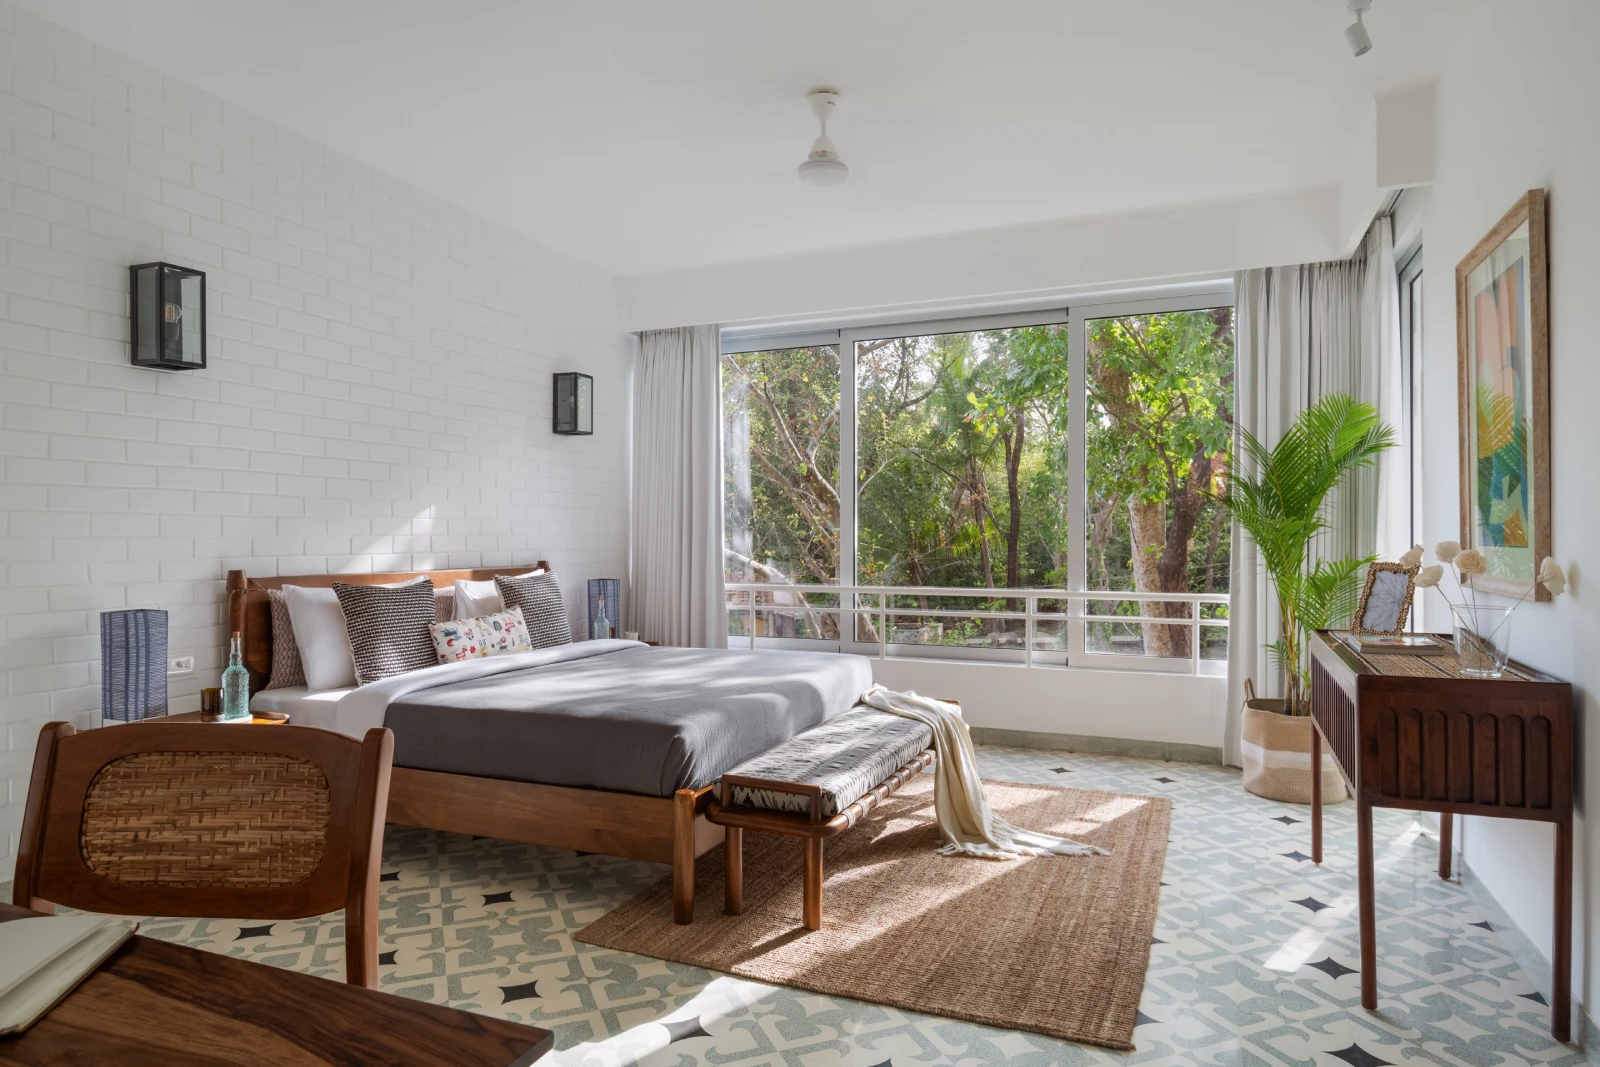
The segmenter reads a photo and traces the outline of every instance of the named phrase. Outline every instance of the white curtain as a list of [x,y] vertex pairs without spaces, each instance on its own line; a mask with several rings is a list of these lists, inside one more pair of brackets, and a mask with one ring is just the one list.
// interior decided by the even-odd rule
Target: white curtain
[[[1378,406],[1381,416],[1403,437],[1397,279],[1390,219],[1377,219],[1356,255],[1348,261],[1249,270],[1236,274],[1236,423],[1271,447],[1302,410],[1330,393],[1343,392]],[[1229,765],[1240,765],[1240,709],[1246,679],[1253,679],[1261,696],[1282,693],[1282,678],[1268,660],[1264,646],[1277,637],[1279,620],[1276,603],[1253,544],[1235,525],[1232,549],[1228,704],[1223,756]],[[1393,560],[1409,548],[1409,457],[1399,446],[1382,456],[1379,469],[1359,472],[1335,492],[1327,514],[1332,527],[1313,550],[1324,557],[1377,554]],[[1255,473],[1242,455],[1243,473]]]
[[631,539],[632,626],[643,639],[681,647],[727,647],[722,557],[722,505],[720,355],[718,327],[710,325],[639,333],[639,359],[635,374]]

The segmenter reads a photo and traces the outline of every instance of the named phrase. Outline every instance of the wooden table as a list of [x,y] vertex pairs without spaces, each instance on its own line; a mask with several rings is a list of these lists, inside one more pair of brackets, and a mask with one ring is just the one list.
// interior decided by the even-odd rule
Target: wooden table
[[[238,1064],[329,1065],[445,1064],[501,1067],[531,1064],[551,1049],[555,1036],[547,1030],[344,984],[340,982],[135,935],[45,1016],[21,1034],[0,1037],[0,1064],[95,1063],[121,1067]],[[0,922],[37,914],[0,903]]]
[[[200,710],[192,711],[153,717],[136,721],[143,723],[203,722]],[[292,718],[286,713],[276,713],[282,717],[263,718],[258,715],[252,715],[251,723],[258,725],[288,725]],[[208,723],[208,725],[243,725],[242,720],[234,723]]]
[[[1499,680],[1461,677],[1454,655],[1359,654],[1333,632],[1318,632],[1309,643],[1312,656],[1312,767],[1319,767],[1324,739],[1356,801],[1362,1007],[1377,1008],[1372,809],[1380,806],[1440,813],[1440,878],[1451,877],[1453,815],[1460,814],[1550,822],[1556,825],[1554,911],[1552,1033],[1561,1042],[1570,1037],[1573,731],[1570,684],[1513,661]],[[1321,774],[1312,774],[1312,861],[1322,861]]]

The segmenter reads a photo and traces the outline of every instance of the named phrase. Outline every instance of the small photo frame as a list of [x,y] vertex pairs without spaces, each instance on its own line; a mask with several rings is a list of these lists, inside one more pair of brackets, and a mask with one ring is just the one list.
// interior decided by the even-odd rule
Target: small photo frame
[[1409,566],[1396,562],[1374,562],[1369,567],[1351,628],[1353,634],[1396,635],[1404,634],[1414,594],[1414,579],[1419,570],[1419,566]]

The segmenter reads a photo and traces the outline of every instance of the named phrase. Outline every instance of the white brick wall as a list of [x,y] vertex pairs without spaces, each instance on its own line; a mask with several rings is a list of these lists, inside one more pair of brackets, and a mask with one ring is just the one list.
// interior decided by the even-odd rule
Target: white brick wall
[[[0,875],[9,875],[38,726],[52,719],[98,724],[98,611],[155,606],[170,611],[172,655],[195,654],[197,673],[169,680],[177,709],[197,707],[199,686],[215,684],[223,653],[222,578],[234,566],[258,574],[407,569],[551,560],[565,578],[576,621],[582,579],[625,572],[628,345],[617,325],[613,281],[599,272],[13,7],[0,2],[0,645]],[[166,373],[128,364],[128,265],[168,259],[208,272],[209,369]],[[596,436],[564,439],[549,432],[551,371],[581,369],[596,377]]]

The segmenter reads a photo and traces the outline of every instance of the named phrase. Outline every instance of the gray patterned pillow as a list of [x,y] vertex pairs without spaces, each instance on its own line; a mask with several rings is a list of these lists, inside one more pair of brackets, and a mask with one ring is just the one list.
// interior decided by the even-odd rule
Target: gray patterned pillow
[[455,596],[453,588],[440,588],[435,590],[435,622],[441,622],[452,621],[455,617]]
[[268,590],[271,624],[272,657],[269,680],[265,688],[272,689],[303,686],[307,685],[303,665],[293,631],[291,619],[282,590]]
[[429,627],[437,619],[433,583],[425,578],[422,582],[395,587],[334,583],[333,588],[343,612],[358,686],[438,664]]
[[520,608],[528,629],[530,642],[535,649],[572,643],[571,629],[558,579],[553,571],[526,576],[496,576],[494,580],[507,609],[515,606]]

